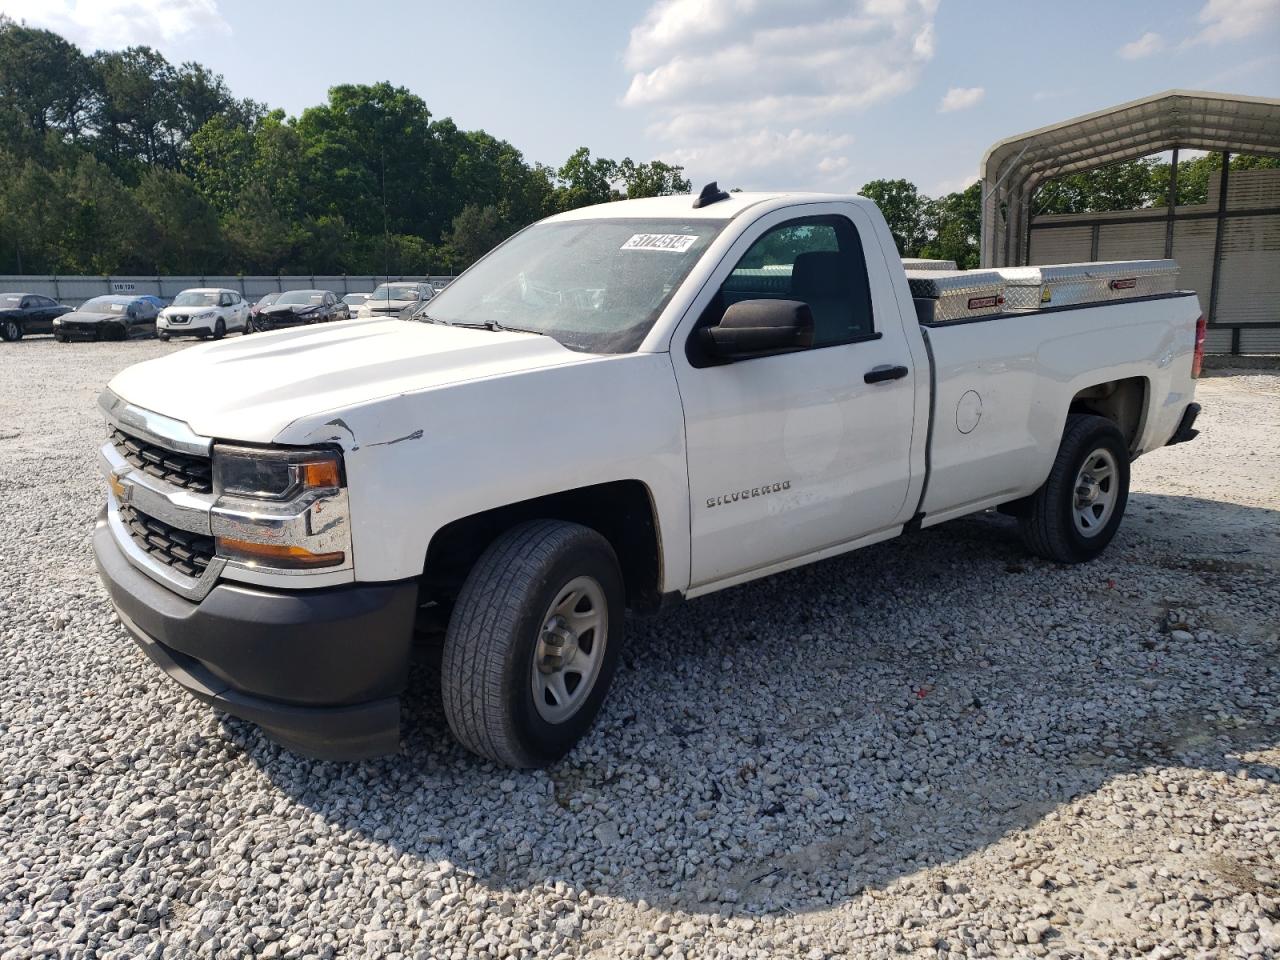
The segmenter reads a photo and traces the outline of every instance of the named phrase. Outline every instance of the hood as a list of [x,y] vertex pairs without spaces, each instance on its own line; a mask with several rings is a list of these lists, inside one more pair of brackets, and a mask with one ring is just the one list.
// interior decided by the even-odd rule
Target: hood
[[65,314],[61,318],[64,323],[95,323],[107,320],[121,320],[126,321],[130,318],[126,312],[88,312],[77,311]]
[[595,355],[573,352],[550,337],[380,319],[300,328],[204,344],[128,367],[110,382],[110,389],[130,403],[184,421],[200,435],[249,442],[269,443],[295,420],[401,394],[444,387],[454,383],[597,359]]
[[193,316],[207,312],[214,312],[217,308],[212,305],[206,305],[202,306],[169,306],[162,309],[166,317],[185,316]]
[[299,313],[319,309],[324,305],[320,304],[273,304],[260,309],[260,314],[287,313]]

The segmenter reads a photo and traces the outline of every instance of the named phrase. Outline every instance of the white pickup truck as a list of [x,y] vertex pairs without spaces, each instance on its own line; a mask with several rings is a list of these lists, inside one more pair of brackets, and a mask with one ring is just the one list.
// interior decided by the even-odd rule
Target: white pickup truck
[[1125,509],[1132,458],[1195,435],[1193,395],[1205,331],[1195,293],[1174,291],[1170,262],[1081,265],[996,272],[904,268],[881,214],[866,198],[803,194],[725,194],[711,185],[700,194],[619,202],[560,214],[517,233],[452,283],[417,320],[374,319],[202,345],[133,366],[114,378],[100,401],[112,433],[99,452],[109,495],[93,539],[100,572],[122,621],[155,663],[196,696],[306,755],[353,759],[398,750],[400,711],[415,634],[443,625],[443,704],[454,734],[469,748],[504,765],[536,766],[558,759],[586,732],[606,695],[624,639],[624,611],[644,612],[992,507],[1018,517],[1031,551],[1063,564],[1091,559],[1112,539]]

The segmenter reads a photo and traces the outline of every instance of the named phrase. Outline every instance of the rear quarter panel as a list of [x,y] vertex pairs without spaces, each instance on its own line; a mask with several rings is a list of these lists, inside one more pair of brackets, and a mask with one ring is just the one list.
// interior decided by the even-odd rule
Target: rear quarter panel
[[1195,396],[1191,367],[1199,305],[1194,293],[1134,302],[999,317],[985,321],[936,326],[928,330],[936,367],[937,387],[929,488],[923,506],[928,524],[1029,494],[1044,483],[1056,454],[1071,401],[1080,390],[1107,381],[1138,377],[1146,381],[1146,402],[1134,455],[1162,446],[1174,432],[1185,407]]

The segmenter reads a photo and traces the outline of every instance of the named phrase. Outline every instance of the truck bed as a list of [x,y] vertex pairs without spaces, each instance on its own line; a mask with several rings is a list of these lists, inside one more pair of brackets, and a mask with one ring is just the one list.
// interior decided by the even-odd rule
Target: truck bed
[[1084,388],[1094,389],[1089,402],[1126,406],[1116,419],[1124,422],[1133,457],[1167,443],[1193,394],[1190,364],[1199,304],[1193,292],[1176,290],[1177,264],[1167,260],[1089,263],[963,271],[907,269],[907,279],[930,359],[931,386],[928,488],[920,506],[926,526],[1031,492],[1045,477],[1073,399]]

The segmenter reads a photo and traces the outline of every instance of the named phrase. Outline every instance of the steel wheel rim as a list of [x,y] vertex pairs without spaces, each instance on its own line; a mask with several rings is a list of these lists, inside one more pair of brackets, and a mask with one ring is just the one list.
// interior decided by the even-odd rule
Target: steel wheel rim
[[1092,451],[1085,459],[1077,475],[1074,486],[1072,515],[1076,531],[1086,538],[1097,536],[1107,525],[1115,511],[1119,493],[1118,465],[1114,454],[1107,448],[1099,448]]
[[593,577],[579,576],[562,586],[545,613],[536,639],[531,671],[531,686],[535,708],[542,719],[551,724],[563,723],[577,713],[589,698],[602,665],[608,637],[608,612],[603,588]]

